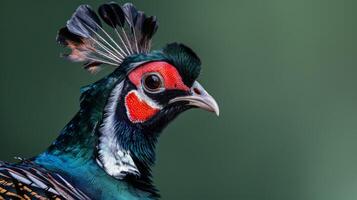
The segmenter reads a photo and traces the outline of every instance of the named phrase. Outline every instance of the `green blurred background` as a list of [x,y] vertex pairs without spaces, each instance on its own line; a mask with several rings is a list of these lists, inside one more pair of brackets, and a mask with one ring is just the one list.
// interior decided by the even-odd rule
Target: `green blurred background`
[[[357,2],[345,0],[279,0],[197,1],[183,0],[178,1],[156,0],[152,1],[133,1],[139,9],[159,18],[160,28],[154,40],[154,48],[159,48],[168,42],[179,41],[191,46],[200,56],[203,61],[203,70],[199,80],[217,100],[221,108],[221,116],[217,118],[211,114],[196,110],[185,113],[167,128],[158,145],[158,161],[154,171],[155,182],[160,190],[164,200],[184,199],[298,200],[357,200],[357,37]],[[78,109],[79,88],[103,77],[109,70],[93,76],[81,69],[80,65],[58,58],[62,49],[55,44],[56,31],[62,27],[78,5],[84,3],[90,4],[96,8],[102,2],[93,0],[73,1],[4,1],[0,2],[0,59],[0,122],[1,132],[0,159],[13,162],[13,156],[30,157],[42,152],[56,137],[61,129],[71,118]]]

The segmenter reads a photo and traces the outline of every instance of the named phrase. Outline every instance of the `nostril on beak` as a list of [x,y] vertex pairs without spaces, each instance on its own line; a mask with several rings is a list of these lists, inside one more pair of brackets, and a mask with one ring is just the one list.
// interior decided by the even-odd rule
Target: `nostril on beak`
[[197,88],[194,88],[193,90],[195,94],[200,95],[201,95],[201,91]]

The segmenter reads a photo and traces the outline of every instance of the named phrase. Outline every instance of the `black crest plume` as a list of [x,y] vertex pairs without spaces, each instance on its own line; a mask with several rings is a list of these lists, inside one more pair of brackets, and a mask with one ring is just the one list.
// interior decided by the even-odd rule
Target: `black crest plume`
[[82,5],[78,7],[73,15],[67,22],[66,27],[62,28],[58,33],[57,40],[60,44],[64,45],[70,48],[72,51],[64,56],[75,62],[84,62],[87,70],[91,72],[95,72],[101,69],[100,65],[105,64],[111,65],[116,67],[120,65],[124,59],[130,55],[149,52],[151,47],[151,40],[158,28],[158,23],[155,16],[148,17],[142,12],[137,10],[132,3],[127,3],[121,6],[116,3],[112,2],[100,6],[98,10],[99,16],[107,25],[113,29],[111,32],[107,32],[103,27],[100,19],[90,6],[86,5]]

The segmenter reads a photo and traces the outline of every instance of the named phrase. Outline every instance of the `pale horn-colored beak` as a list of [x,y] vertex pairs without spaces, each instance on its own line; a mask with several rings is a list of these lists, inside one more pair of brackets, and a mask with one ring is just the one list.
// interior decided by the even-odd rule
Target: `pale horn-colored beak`
[[219,116],[219,107],[217,103],[213,97],[196,81],[195,81],[191,88],[191,92],[190,90],[191,95],[177,97],[169,101],[169,103],[181,102],[184,101],[188,102],[188,105],[194,106],[208,111],[213,112],[218,116]]

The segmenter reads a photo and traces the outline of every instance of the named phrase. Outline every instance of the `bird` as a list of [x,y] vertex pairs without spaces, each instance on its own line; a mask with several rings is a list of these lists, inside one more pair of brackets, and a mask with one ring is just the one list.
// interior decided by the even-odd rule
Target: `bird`
[[62,130],[57,138],[43,153],[28,159],[20,159],[18,163],[0,162],[0,199],[69,199],[152,200],[161,198],[159,192],[153,183],[151,170],[156,160],[155,147],[164,128],[180,114],[193,108],[199,108],[219,115],[219,107],[216,101],[197,80],[201,70],[201,60],[191,48],[181,43],[170,43],[158,50],[151,50],[152,39],[158,28],[158,19],[154,16],[147,16],[144,12],[140,11],[131,3],[120,5],[112,1],[99,6],[96,12],[90,5],[79,5],[64,27],[59,30],[56,39],[57,43],[67,50],[62,55],[66,60],[83,63],[83,68],[91,73],[96,73],[104,68],[114,68],[110,73],[94,83],[81,88],[80,109]]

